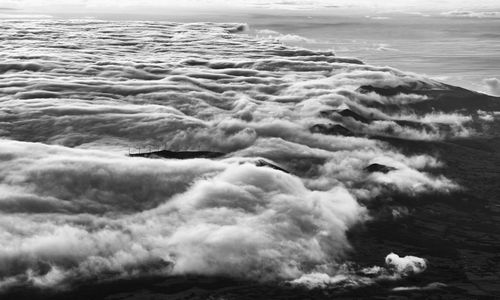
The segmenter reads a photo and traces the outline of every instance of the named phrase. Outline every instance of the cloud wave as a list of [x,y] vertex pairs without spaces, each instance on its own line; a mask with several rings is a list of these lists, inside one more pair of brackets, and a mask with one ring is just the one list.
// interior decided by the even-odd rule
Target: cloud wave
[[[346,234],[352,227],[372,217],[366,206],[375,198],[396,193],[412,196],[424,193],[446,193],[459,189],[459,185],[439,174],[440,159],[428,154],[406,155],[386,141],[441,141],[475,134],[476,121],[496,119],[497,114],[482,111],[472,115],[462,111],[435,109],[454,88],[415,74],[408,74],[392,68],[369,66],[356,59],[336,57],[333,53],[285,46],[280,41],[251,37],[242,24],[143,22],[113,22],[94,20],[6,20],[1,32],[4,60],[0,65],[0,233],[0,287],[4,289],[18,285],[58,288],[89,279],[109,279],[155,274],[168,275],[187,274],[224,275],[257,280],[311,282],[311,276],[333,284],[342,281],[364,282],[358,271],[343,272],[351,245]],[[226,153],[219,159],[168,160],[127,157],[127,148],[159,146],[175,151],[196,150]],[[397,258],[397,270],[378,268],[381,277],[426,269],[418,259],[407,257]],[[283,169],[257,163],[261,160],[278,165]]]

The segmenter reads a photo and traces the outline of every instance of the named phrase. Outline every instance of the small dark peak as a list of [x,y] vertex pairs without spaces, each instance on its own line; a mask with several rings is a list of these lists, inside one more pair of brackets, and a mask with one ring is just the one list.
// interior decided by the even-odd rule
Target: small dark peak
[[287,49],[285,50],[273,51],[273,55],[285,57],[308,56],[314,55],[314,52],[309,50],[297,50]]
[[181,62],[184,64],[190,66],[203,66],[208,64],[208,61],[203,59],[190,58],[183,61]]
[[458,111],[465,114],[472,114],[478,111],[476,110],[491,111],[496,111],[500,110],[500,97],[497,97],[449,85],[443,85],[438,88],[430,90],[425,90],[424,93],[428,97],[430,101],[423,101],[411,104],[410,106],[414,109],[424,112],[433,111],[437,110],[445,112],[454,112]]
[[17,63],[0,63],[0,74],[7,73],[5,72],[12,71],[30,71],[35,72],[42,71],[43,67],[42,65],[35,63],[19,63],[15,62]]
[[[395,123],[400,126],[414,129],[418,130],[431,132],[435,130],[433,126],[429,124],[417,122],[418,121],[402,120],[391,120]],[[440,131],[441,130],[445,130],[450,129],[448,128],[450,127],[445,124],[434,123],[434,126],[439,126]]]
[[344,117],[350,117],[357,121],[367,124],[371,122],[371,120],[369,120],[361,115],[355,112],[350,109],[345,109],[335,112],[338,114]]
[[334,113],[335,115],[336,110],[323,110],[322,112],[321,110],[319,116],[325,118],[331,118]]
[[249,30],[249,28],[248,24],[240,24],[235,27],[228,30],[229,33],[237,33],[244,32]]
[[348,107],[344,108],[328,110],[325,110],[320,112],[320,117],[327,118],[333,120],[337,119],[334,117],[338,116],[343,117],[350,117],[357,121],[367,124],[371,123],[371,120],[358,113],[354,111]]
[[363,169],[370,173],[378,172],[383,173],[387,173],[391,171],[396,170],[396,168],[380,164],[375,163],[371,164]]
[[125,269],[130,272],[138,271],[142,273],[146,273],[149,271],[156,270],[161,271],[161,270],[165,271],[166,270],[170,271],[174,268],[174,263],[161,258],[153,257],[142,262],[142,264],[138,265],[125,266]]
[[216,158],[221,157],[225,155],[225,153],[209,151],[178,151],[162,150],[157,151],[146,152],[136,153],[132,153],[128,155],[131,157],[136,157],[155,158],[178,159],[183,159],[206,158]]
[[414,93],[415,91],[414,87],[399,85],[401,86],[392,87],[388,86],[382,87],[376,87],[368,85],[364,85],[355,90],[357,91],[364,94],[372,92],[374,92],[379,95],[387,97],[395,96],[402,93],[405,94]]
[[260,76],[260,74],[257,70],[247,69],[226,69],[220,72],[227,75],[235,76],[250,77],[254,76],[256,77]]
[[15,96],[20,99],[38,99],[45,98],[43,99],[52,98],[60,98],[61,96],[59,93],[55,92],[40,90],[36,90],[32,91],[29,91],[17,93]]
[[213,62],[209,62],[208,64],[208,67],[212,69],[231,69],[238,68],[238,66],[235,62],[225,61],[217,61]]
[[258,167],[267,167],[284,172],[288,174],[290,174],[290,172],[281,167],[266,160],[262,159],[259,159],[255,161],[255,165]]
[[309,130],[313,133],[319,133],[327,135],[334,135],[351,136],[355,136],[353,135],[355,134],[345,127],[339,124],[336,124],[331,123],[327,124],[319,124],[313,125]]

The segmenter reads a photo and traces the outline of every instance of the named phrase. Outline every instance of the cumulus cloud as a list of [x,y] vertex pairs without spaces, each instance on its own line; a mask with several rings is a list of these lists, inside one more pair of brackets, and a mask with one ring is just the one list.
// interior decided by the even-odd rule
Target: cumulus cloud
[[496,112],[489,112],[481,110],[478,110],[477,113],[479,118],[484,121],[487,122],[491,122],[495,120],[495,116],[499,114]]
[[[421,273],[425,271],[427,267],[427,262],[425,259],[413,256],[409,256],[401,257],[391,252],[385,259],[386,267],[374,266],[360,269],[354,268],[348,265],[342,265],[337,267],[334,276],[327,273],[316,272],[305,274],[298,278],[291,281],[291,285],[299,285],[311,289],[318,288],[339,287],[337,286],[348,287],[357,287],[370,285],[386,281],[394,281],[415,274]],[[422,289],[422,290],[439,288],[444,285],[440,283],[434,283],[421,288],[417,287],[405,287],[395,288],[394,291],[413,290]]]
[[83,150],[72,150],[62,147],[50,147],[40,144],[36,144],[1,141],[2,147],[0,151],[2,158],[0,162],[3,168],[1,186],[0,207],[3,211],[24,213],[37,212],[91,213],[96,214],[128,212],[154,207],[173,195],[186,190],[191,182],[196,178],[222,169],[224,167],[217,163],[209,164],[204,160],[195,160],[187,162],[173,161],[166,165],[164,161],[158,161],[124,158],[121,154],[115,155],[106,152]]
[[390,254],[386,256],[385,261],[387,266],[392,269],[397,273],[403,275],[413,274],[417,274],[422,272],[426,270],[427,266],[426,260],[419,257],[409,256],[401,257],[394,253],[390,253]]
[[345,233],[347,229],[364,218],[366,211],[345,188],[336,185],[327,191],[313,191],[305,187],[299,178],[277,170],[232,162],[203,160],[177,161],[158,161],[126,157],[90,150],[75,150],[62,147],[2,140],[1,186],[8,194],[2,193],[2,211],[24,213],[8,215],[1,220],[3,245],[0,249],[0,261],[3,281],[15,279],[16,283],[32,283],[36,285],[54,286],[81,278],[91,278],[105,272],[118,276],[131,275],[145,268],[148,272],[168,274],[222,274],[254,279],[292,279],[315,266],[339,262],[349,246]]

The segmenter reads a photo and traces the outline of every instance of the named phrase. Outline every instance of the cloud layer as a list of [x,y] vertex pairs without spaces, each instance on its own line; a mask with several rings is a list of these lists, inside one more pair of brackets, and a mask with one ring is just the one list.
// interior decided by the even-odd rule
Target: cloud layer
[[315,267],[338,263],[349,247],[345,234],[347,229],[366,216],[366,212],[345,187],[335,186],[326,191],[313,191],[304,186],[299,178],[274,169],[229,161],[194,160],[184,161],[160,161],[141,158],[130,158],[98,151],[74,150],[57,146],[8,141],[1,141],[1,182],[2,238],[4,242],[0,248],[0,274],[3,285],[30,284],[49,287],[62,286],[73,280],[97,278],[103,275],[117,277],[147,274],[213,274],[265,280],[292,279]]
[[[0,288],[26,284],[42,287],[66,287],[79,280],[130,277],[152,274],[172,275],[181,274],[225,275],[256,280],[290,281],[310,286],[313,276],[335,284],[335,275],[363,283],[356,271],[342,272],[350,246],[346,234],[351,227],[372,217],[365,205],[378,196],[397,194],[448,193],[460,187],[437,172],[443,163],[431,155],[405,155],[382,139],[436,141],[473,135],[473,117],[462,113],[419,110],[419,105],[435,101],[424,92],[450,89],[437,82],[390,68],[368,66],[355,59],[338,57],[331,53],[284,46],[279,39],[257,39],[246,33],[244,24],[141,22],[111,22],[91,20],[47,20],[27,21],[5,20],[1,33],[4,59],[0,65],[0,236]],[[127,147],[165,147],[171,150],[205,150],[227,153],[221,159],[159,160],[126,157]],[[392,262],[380,272],[379,277],[416,273],[426,268],[418,258],[392,256]],[[290,172],[259,164],[261,158]],[[369,169],[375,164],[386,168]]]

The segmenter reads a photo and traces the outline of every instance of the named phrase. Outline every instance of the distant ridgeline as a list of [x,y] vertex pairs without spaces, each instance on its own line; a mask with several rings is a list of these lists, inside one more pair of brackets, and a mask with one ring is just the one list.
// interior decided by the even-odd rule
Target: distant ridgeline
[[157,158],[183,159],[202,158],[216,158],[221,157],[226,154],[221,152],[205,151],[173,151],[162,149],[163,150],[158,150],[133,153],[129,152],[129,156],[134,157]]
[[[129,156],[132,157],[157,158],[174,159],[188,159],[203,158],[208,159],[224,157],[226,153],[210,151],[172,151],[164,149],[158,150],[153,150],[141,152],[139,147],[139,152],[135,153],[131,153],[129,148]],[[289,171],[265,159],[261,158],[254,158],[256,159],[245,160],[240,163],[251,163],[258,167],[267,167],[287,173],[291,173]]]

